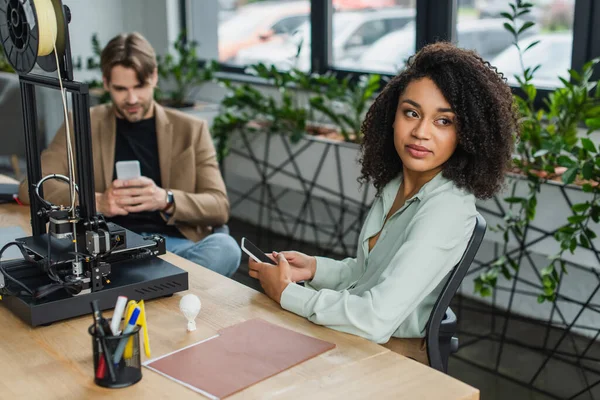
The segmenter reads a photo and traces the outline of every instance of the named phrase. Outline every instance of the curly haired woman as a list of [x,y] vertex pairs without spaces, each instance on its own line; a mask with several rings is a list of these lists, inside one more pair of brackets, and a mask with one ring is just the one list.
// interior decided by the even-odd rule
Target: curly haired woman
[[[374,183],[377,195],[360,234],[356,257],[340,261],[293,252],[272,253],[277,266],[250,261],[250,275],[259,279],[265,293],[284,308],[320,325],[361,336],[378,343],[387,343],[391,337],[415,339],[402,341],[395,350],[426,363],[423,338],[427,321],[448,274],[461,258],[473,233],[477,213],[475,205],[476,198],[489,198],[501,189],[513,149],[513,136],[518,133],[518,117],[510,89],[497,71],[472,51],[460,49],[449,43],[436,43],[425,47],[411,58],[406,69],[390,81],[371,106],[362,127],[364,138],[362,146],[362,181]],[[304,287],[293,283],[306,280]]]

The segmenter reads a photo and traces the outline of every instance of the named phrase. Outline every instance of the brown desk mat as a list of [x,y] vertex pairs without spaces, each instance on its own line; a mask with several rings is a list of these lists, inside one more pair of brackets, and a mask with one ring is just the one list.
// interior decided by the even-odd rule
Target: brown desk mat
[[157,359],[148,361],[144,365],[196,391],[214,398],[224,398],[331,349],[335,348],[335,344],[316,339],[267,322],[261,319],[252,319],[220,330],[219,335]]

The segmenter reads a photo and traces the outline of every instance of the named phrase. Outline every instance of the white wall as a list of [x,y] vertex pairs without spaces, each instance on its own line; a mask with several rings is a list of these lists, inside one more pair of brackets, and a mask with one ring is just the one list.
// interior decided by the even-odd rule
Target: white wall
[[217,0],[187,0],[187,19],[186,24],[188,27],[188,36],[197,41],[199,46],[197,50],[200,57],[204,59],[218,59],[218,37],[219,15],[219,5]]

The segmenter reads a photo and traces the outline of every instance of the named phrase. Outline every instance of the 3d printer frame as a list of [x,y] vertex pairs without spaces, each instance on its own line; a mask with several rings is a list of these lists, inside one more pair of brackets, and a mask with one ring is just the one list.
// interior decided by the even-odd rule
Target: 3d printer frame
[[[62,85],[65,90],[72,94],[73,120],[74,129],[76,165],[76,173],[78,177],[79,197],[79,217],[84,220],[92,227],[97,224],[97,216],[95,202],[95,190],[91,136],[91,126],[89,114],[89,93],[87,84],[73,81],[63,81]],[[42,178],[40,151],[38,147],[37,118],[35,87],[40,86],[60,90],[60,84],[56,78],[28,74],[20,76],[20,80],[25,138],[28,182],[37,184]],[[32,236],[38,236],[46,233],[47,218],[38,211],[45,207],[34,191],[30,189],[29,194],[31,209]],[[43,188],[39,188],[40,194],[43,198]]]
[[[0,294],[5,294],[0,302],[31,326],[43,325],[89,313],[89,301],[98,300],[101,309],[111,308],[119,295],[136,300],[158,298],[188,289],[188,273],[157,257],[166,253],[165,239],[159,235],[144,237],[105,220],[96,210],[94,174],[89,107],[89,90],[87,84],[74,81],[69,39],[68,25],[71,19],[70,9],[59,0],[51,0],[56,18],[57,35],[53,53],[38,57],[39,25],[35,1],[11,0],[0,4],[0,37],[8,60],[19,74],[25,138],[32,236],[17,239],[0,249],[0,253],[13,244],[19,248],[24,259],[0,262]],[[41,156],[38,140],[36,97],[36,87],[43,87],[71,93],[75,149],[75,155],[69,164],[69,177],[54,174],[42,177]],[[55,205],[44,199],[42,183],[49,179],[58,179],[69,182],[77,192],[78,206],[73,198],[70,206]],[[59,71],[58,78],[30,73],[36,63],[47,72]],[[110,268],[115,263],[119,264],[118,268]],[[76,176],[78,185],[71,181]],[[48,222],[50,232],[45,228]]]

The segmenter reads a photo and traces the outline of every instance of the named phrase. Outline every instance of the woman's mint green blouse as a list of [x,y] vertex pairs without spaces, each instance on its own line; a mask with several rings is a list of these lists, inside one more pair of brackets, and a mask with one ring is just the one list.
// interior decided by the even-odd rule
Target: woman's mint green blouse
[[[418,193],[407,201],[384,225],[385,219],[396,197],[402,178],[398,177],[386,185],[380,196],[376,198],[360,233],[356,258],[348,258],[341,261],[318,257],[315,278],[304,286],[289,284],[281,295],[281,306],[320,325],[361,336],[378,343],[385,343],[392,337],[424,337],[426,323],[447,275],[462,257],[475,226],[476,209],[474,196],[458,187],[440,173],[422,187]],[[373,249],[369,251],[368,239],[382,231]]]

